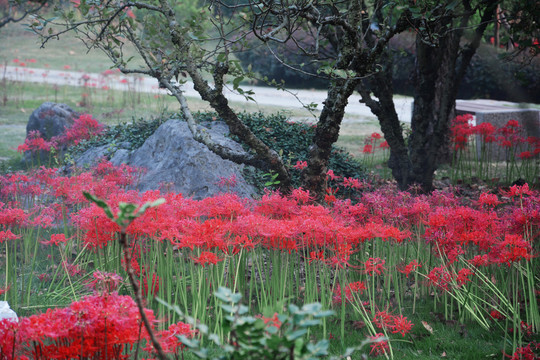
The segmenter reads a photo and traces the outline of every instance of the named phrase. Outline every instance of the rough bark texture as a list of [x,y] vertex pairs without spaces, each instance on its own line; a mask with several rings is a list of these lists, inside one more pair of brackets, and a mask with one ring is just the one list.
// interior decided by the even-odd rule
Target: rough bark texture
[[309,150],[308,166],[303,175],[303,182],[306,188],[318,196],[323,196],[326,177],[327,166],[331,152],[332,146],[337,140],[339,135],[340,126],[344,115],[344,111],[350,97],[359,81],[357,80],[340,80],[332,83],[319,118],[312,145]]
[[[390,146],[390,157],[388,165],[401,190],[408,190],[414,186],[420,186],[422,191],[431,192],[434,174],[439,165],[448,159],[450,150],[449,141],[449,125],[455,114],[455,104],[458,88],[472,57],[476,50],[487,25],[492,18],[496,0],[492,0],[487,4],[479,26],[475,30],[474,38],[465,48],[460,48],[464,28],[468,25],[471,12],[461,17],[459,24],[455,24],[456,20],[451,18],[441,19],[435,32],[443,35],[436,44],[428,42],[422,34],[417,34],[416,47],[415,88],[414,104],[411,122],[412,132],[406,145],[392,99],[393,91],[391,83],[391,58],[385,54],[382,58],[383,66],[381,71],[375,74],[369,88],[379,100],[373,99],[366,87],[359,89],[363,101],[379,119],[383,133]],[[446,31],[445,25],[452,25],[453,31]],[[465,1],[465,10],[471,10]]]

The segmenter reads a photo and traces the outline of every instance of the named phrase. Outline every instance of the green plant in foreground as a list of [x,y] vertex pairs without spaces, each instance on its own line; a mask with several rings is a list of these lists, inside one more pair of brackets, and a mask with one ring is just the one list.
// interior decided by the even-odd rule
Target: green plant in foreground
[[[218,311],[218,316],[223,316],[224,320],[222,328],[223,332],[228,335],[224,342],[218,334],[208,332],[208,326],[199,323],[193,318],[183,314],[178,306],[171,306],[159,300],[163,304],[175,311],[204,337],[210,339],[215,346],[207,347],[203,346],[202,341],[179,336],[180,341],[184,344],[195,354],[197,358],[218,360],[231,359],[311,359],[328,358],[329,341],[325,339],[314,342],[309,341],[306,336],[310,334],[311,328],[320,325],[321,319],[331,316],[335,312],[327,310],[322,310],[322,305],[318,303],[306,304],[301,308],[292,304],[288,305],[286,314],[275,314],[272,318],[256,317],[247,314],[248,307],[241,304],[242,294],[234,293],[228,288],[220,287],[214,295],[223,302]],[[347,348],[345,352],[338,356],[329,357],[329,359],[345,359],[355,352],[360,350],[368,344],[387,341],[384,337],[375,339],[364,339],[358,346]]]
[[90,201],[94,203],[99,207],[103,209],[107,217],[113,221],[121,228],[120,235],[120,244],[123,251],[126,269],[131,284],[135,295],[135,299],[144,325],[150,336],[151,341],[158,355],[161,360],[166,359],[161,345],[157,340],[152,330],[151,325],[145,313],[143,305],[141,290],[136,278],[135,272],[131,266],[131,255],[128,250],[127,239],[127,227],[137,218],[143,215],[147,209],[158,206],[164,203],[166,199],[160,198],[152,202],[148,202],[140,207],[134,204],[121,202],[118,204],[119,209],[115,216],[109,205],[104,201],[86,192],[83,192],[84,196]]

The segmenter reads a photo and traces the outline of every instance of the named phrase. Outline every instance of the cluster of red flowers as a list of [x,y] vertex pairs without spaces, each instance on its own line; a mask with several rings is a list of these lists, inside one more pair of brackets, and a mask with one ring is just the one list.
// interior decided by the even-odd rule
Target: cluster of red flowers
[[72,126],[66,129],[64,133],[49,140],[44,139],[39,131],[30,131],[24,143],[18,146],[17,151],[21,153],[30,152],[34,153],[40,151],[50,151],[53,149],[58,149],[59,146],[76,145],[83,140],[87,140],[94,136],[99,135],[104,129],[104,125],[100,123],[89,114],[84,114],[75,120]]
[[380,141],[382,139],[382,135],[379,133],[375,132],[374,131],[369,138],[366,138],[364,148],[363,146],[362,152],[365,154],[372,154],[377,147],[383,149],[387,149],[389,146],[388,142],[384,140]]
[[[167,201],[163,205],[150,209],[127,228],[132,248],[133,267],[142,280],[143,292],[156,293],[161,284],[153,266],[142,261],[151,241],[166,242],[191,257],[193,263],[208,268],[236,254],[259,248],[296,254],[307,263],[317,262],[335,269],[358,269],[357,273],[365,279],[369,274],[374,282],[380,280],[378,276],[386,273],[392,258],[378,252],[366,254],[366,244],[376,239],[392,247],[408,246],[412,241],[415,249],[424,242],[431,249],[433,260],[427,269],[425,260],[408,255],[396,269],[405,277],[422,269],[431,285],[449,292],[454,287],[465,286],[474,279],[476,268],[491,266],[496,267],[530,261],[536,256],[533,243],[540,232],[540,195],[526,186],[515,186],[500,194],[483,193],[477,202],[464,204],[453,193],[436,191],[429,195],[414,196],[388,187],[364,193],[357,203],[346,200],[336,200],[326,207],[315,204],[307,191],[297,188],[289,197],[269,191],[259,200],[244,199],[232,194],[223,194],[202,200],[194,200],[175,193],[163,193],[157,190],[140,193],[124,188],[132,181],[135,170],[125,166],[118,168],[104,161],[94,169],[69,177],[62,176],[54,169],[39,169],[27,174],[9,174],[0,177],[0,242],[17,241],[21,229],[38,225],[53,230],[63,221],[70,222],[79,230],[81,245],[94,250],[108,246],[119,230],[118,225],[107,218],[101,208],[93,204],[89,205],[82,192],[87,191],[107,200],[115,213],[120,202],[143,203],[163,197]],[[342,292],[350,302],[366,288],[365,282],[359,281],[332,288],[334,298],[341,300]],[[406,334],[412,325],[404,316],[389,316],[384,322],[384,328],[394,333]],[[112,292],[118,279],[101,272],[94,281],[107,283],[99,286]],[[49,246],[57,246],[72,240],[61,234],[55,234],[42,241]],[[45,354],[46,348],[37,340],[21,347]],[[82,340],[74,340],[59,340],[57,346],[71,347],[77,341],[80,350]],[[113,355],[121,347],[112,337],[107,349]],[[177,329],[170,329],[159,336],[170,340]],[[74,274],[81,269],[66,263],[65,270]],[[372,352],[384,351],[384,342],[377,342]],[[107,314],[107,328],[98,331],[113,331]],[[339,180],[332,171],[327,175],[331,181]],[[42,203],[31,205],[36,197],[43,199]],[[67,336],[72,333],[58,331],[59,336]],[[470,267],[457,266],[468,260]],[[11,340],[20,335],[13,330]],[[90,316],[97,319],[101,312]],[[49,343],[57,344],[54,336]],[[16,342],[27,341],[22,336]]]
[[[19,318],[18,322],[6,319],[0,321],[0,358],[8,360],[15,359],[70,359],[74,358],[97,359],[127,359],[132,357],[126,352],[135,344],[148,341],[148,335],[145,329],[141,324],[141,318],[137,306],[130,296],[121,296],[115,293],[107,293],[98,295],[89,296],[73,303],[67,308],[48,310],[42,314]],[[172,325],[168,330],[157,332],[157,336],[166,352],[175,353],[180,349],[181,344],[175,335],[191,336],[193,332],[187,324],[180,323]],[[152,311],[145,308],[146,315],[154,325],[156,320]],[[153,351],[151,346],[147,346],[146,351]]]
[[522,152],[517,156],[523,159],[530,158],[540,154],[540,138],[532,136],[526,137],[523,136],[524,130],[517,120],[509,120],[504,126],[497,128],[490,123],[481,123],[475,126],[472,125],[473,116],[468,114],[458,116],[452,121],[451,128],[451,136],[455,151],[465,149],[469,142],[471,136],[476,135],[480,138],[482,144],[496,143],[502,147],[507,148],[512,148],[527,143],[530,149]]
[[373,323],[380,329],[388,331],[392,333],[400,333],[404,338],[405,334],[410,332],[414,324],[402,315],[393,315],[385,311],[378,311],[373,319]]

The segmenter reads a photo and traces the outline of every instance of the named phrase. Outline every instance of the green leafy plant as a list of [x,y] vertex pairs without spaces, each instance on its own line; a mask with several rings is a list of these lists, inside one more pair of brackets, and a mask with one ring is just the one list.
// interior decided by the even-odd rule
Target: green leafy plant
[[[220,305],[220,312],[224,317],[222,333],[227,335],[224,340],[219,334],[211,333],[206,325],[197,323],[195,319],[183,314],[177,306],[170,306],[161,301],[165,305],[178,313],[188,321],[204,337],[210,339],[213,343],[212,347],[203,346],[203,341],[188,338],[184,336],[178,336],[181,342],[195,354],[197,358],[218,360],[233,359],[266,359],[270,360],[287,359],[293,360],[328,358],[329,341],[325,339],[317,341],[309,341],[307,337],[311,328],[319,325],[321,320],[334,314],[333,311],[323,310],[321,304],[317,303],[307,304],[302,307],[290,304],[284,314],[276,314],[271,318],[255,317],[248,314],[248,307],[241,304],[242,294],[234,293],[228,288],[220,287],[214,295],[224,303]],[[358,346],[348,348],[342,355],[329,357],[331,359],[345,359],[375,340],[364,340]],[[383,341],[386,339],[382,338],[375,341]]]

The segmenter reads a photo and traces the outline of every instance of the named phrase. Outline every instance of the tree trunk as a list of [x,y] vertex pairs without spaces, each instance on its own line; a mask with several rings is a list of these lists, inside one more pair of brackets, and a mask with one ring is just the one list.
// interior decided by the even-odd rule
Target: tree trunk
[[313,143],[310,147],[309,152],[308,166],[303,174],[303,183],[306,189],[316,196],[320,198],[324,195],[327,167],[333,145],[338,139],[340,127],[348,100],[360,80],[337,80],[333,81],[330,88],[317,124],[316,130],[313,139]]
[[441,22],[439,32],[445,34],[439,40],[437,46],[424,42],[421,34],[417,35],[416,46],[415,89],[414,104],[411,122],[412,132],[406,145],[392,99],[393,93],[391,82],[391,58],[387,53],[382,55],[382,70],[374,75],[374,79],[369,88],[379,100],[372,99],[367,88],[359,89],[362,99],[378,118],[384,135],[390,146],[390,158],[388,164],[401,190],[408,190],[413,186],[420,186],[423,191],[428,192],[432,190],[434,174],[440,164],[448,160],[450,156],[449,126],[455,115],[455,105],[458,88],[472,57],[479,45],[486,26],[493,17],[496,0],[491,0],[486,7],[479,26],[476,29],[472,41],[461,49],[460,43],[463,32],[469,21],[469,16],[465,15],[461,20],[459,26],[453,25],[454,30],[444,33],[444,27]]

